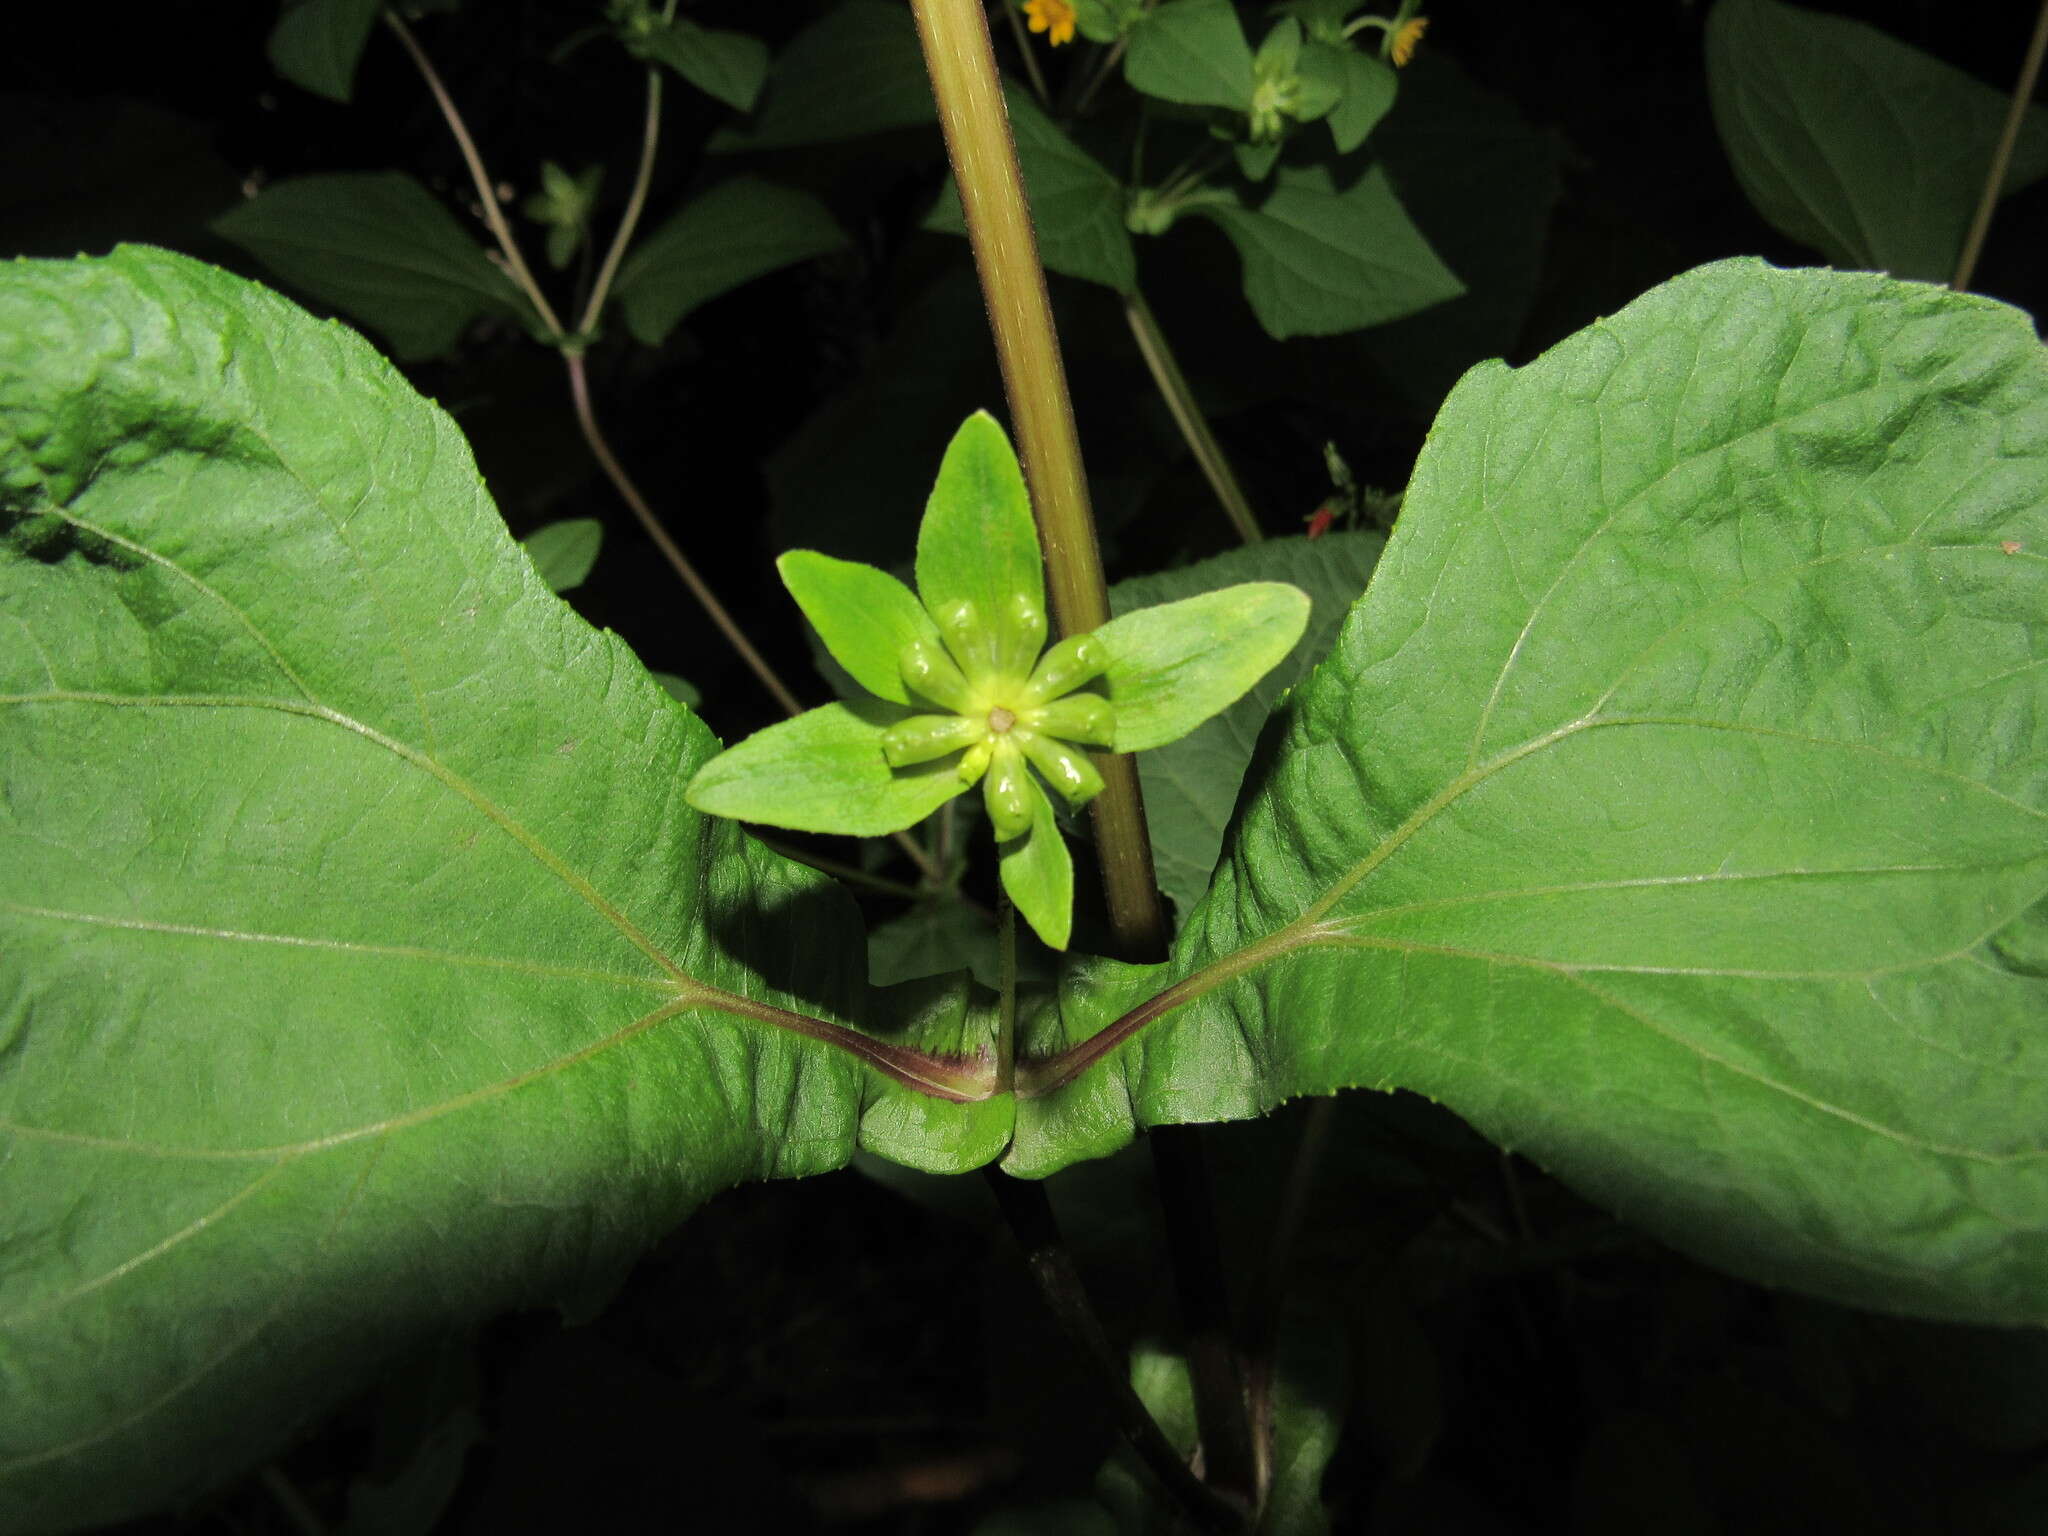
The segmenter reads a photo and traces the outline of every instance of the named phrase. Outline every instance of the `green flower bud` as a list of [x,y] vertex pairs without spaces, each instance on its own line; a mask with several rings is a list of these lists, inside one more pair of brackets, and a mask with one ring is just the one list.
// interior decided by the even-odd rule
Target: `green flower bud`
[[998,840],[1007,841],[1020,837],[1030,830],[1032,822],[1030,795],[1032,790],[1023,758],[1013,740],[1006,736],[992,743],[993,753],[987,776],[983,783],[986,808]]
[[969,746],[981,738],[983,732],[972,719],[958,715],[918,715],[900,722],[884,732],[881,743],[884,756],[891,767],[899,768],[929,762]]
[[1013,738],[1031,763],[1071,806],[1079,807],[1105,787],[1102,776],[1083,751],[1051,737],[1031,731],[1013,732]]
[[1006,621],[996,637],[997,671],[1003,679],[1021,681],[1027,677],[1045,644],[1048,631],[1047,619],[1041,605],[1026,593],[1011,594]]
[[1048,702],[1020,717],[1020,724],[1030,730],[1068,741],[1106,747],[1113,742],[1115,727],[1115,711],[1109,701],[1097,694],[1075,693]]
[[1049,649],[1039,661],[1023,690],[1022,699],[1027,704],[1041,704],[1067,693],[1100,675],[1109,665],[1108,649],[1093,634],[1069,637]]
[[996,665],[998,646],[995,637],[985,625],[971,602],[962,599],[945,605],[933,614],[947,648],[963,673],[978,680],[986,678]]
[[922,639],[910,642],[902,652],[899,668],[904,683],[913,692],[957,713],[967,713],[972,707],[973,691],[959,668],[943,647]]

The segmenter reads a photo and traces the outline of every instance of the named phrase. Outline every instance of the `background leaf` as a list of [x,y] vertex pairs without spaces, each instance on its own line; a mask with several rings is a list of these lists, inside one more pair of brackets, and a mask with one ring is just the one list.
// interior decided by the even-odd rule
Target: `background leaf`
[[659,345],[678,322],[700,305],[756,277],[842,247],[847,238],[824,205],[807,192],[741,176],[696,196],[635,248],[622,265],[615,292],[634,337],[648,346]]
[[797,36],[772,64],[766,94],[752,123],[723,130],[710,141],[711,153],[763,150],[842,141],[889,129],[936,123],[936,110],[909,9],[883,0],[848,0]]
[[[1944,282],[1951,276],[2007,111],[2008,94],[1861,22],[1766,0],[1720,0],[1709,17],[1705,39],[1708,83],[1714,118],[1737,178],[1759,212],[1786,236],[1820,251],[1834,265]],[[2036,105],[2027,113],[2004,190],[2013,191],[2048,171],[2048,113]]]
[[521,542],[543,580],[556,593],[572,590],[587,578],[596,560],[602,541],[602,526],[595,518],[563,519],[544,525],[525,536]]
[[410,176],[396,172],[305,176],[277,183],[213,221],[212,229],[259,259],[284,281],[381,333],[401,360],[423,359],[449,351],[467,326],[487,313],[527,316],[526,302],[510,278],[497,268],[447,209]]
[[1334,533],[1318,539],[1272,539],[1181,568],[1116,584],[1109,593],[1114,614],[1244,582],[1266,580],[1288,582],[1310,595],[1312,606],[1307,629],[1292,651],[1240,700],[1177,741],[1139,755],[1138,762],[1159,887],[1184,915],[1207,889],[1254,745],[1278,698],[1301,680],[1330,647],[1352,602],[1362,593],[1385,541],[1376,533]]
[[[1040,109],[1028,91],[1006,84],[1005,97],[1042,262],[1050,270],[1126,293],[1135,285],[1135,257],[1124,219],[1125,190],[1113,175],[1073,141]],[[956,182],[950,176],[923,227],[960,236],[966,233]]]
[[[1162,969],[1097,965],[1075,975],[1026,1056],[1100,1034],[1113,1072],[1059,1081],[1041,1058],[1030,1072],[1010,1166],[1037,1173],[1110,1144],[1101,1118],[1129,1101],[1143,1123],[1247,1116],[1292,1095],[1357,1084],[1414,1087],[1665,1241],[1738,1274],[1883,1309],[2006,1325],[2048,1321],[2048,980],[2002,959],[1997,940],[2048,894],[2048,366],[2026,316],[1994,303],[1874,276],[1775,270],[1737,260],[1677,278],[1520,370],[1487,365],[1465,377],[1437,421],[1369,593],[1263,753],[1217,880]],[[1127,1013],[1175,979],[1174,1011]]]
[[[548,591],[493,511],[457,430],[358,338],[218,269],[158,251],[129,248],[104,261],[10,263],[0,279],[0,868],[0,1320],[0,1530],[72,1528],[116,1520],[250,1461],[363,1380],[386,1353],[494,1311],[601,1292],[637,1252],[718,1187],[843,1165],[867,1116],[885,1145],[925,1109],[890,1114],[895,1089],[840,1049],[776,1026],[778,1007],[850,1021],[863,1008],[860,927],[844,894],[682,805],[682,784],[716,744],[611,635],[591,629]],[[893,1036],[970,1048],[977,1018],[935,982]],[[969,1122],[1007,1129],[999,1102],[950,1110],[951,1140],[926,1135],[923,1157],[990,1153]]]
[[267,53],[278,73],[307,90],[346,104],[351,99],[356,68],[381,8],[381,0],[287,0],[268,40]]
[[1131,32],[1125,63],[1125,78],[1134,89],[1160,99],[1181,104],[1247,110],[1253,94],[1253,57],[1231,0],[1172,0],[1147,12]]
[[672,18],[646,35],[633,37],[629,45],[636,55],[662,63],[698,89],[743,113],[752,110],[767,74],[769,59],[767,44],[747,33],[701,27],[683,18]]
[[1272,192],[1254,205],[1225,202],[1197,202],[1188,209],[1216,222],[1236,247],[1243,262],[1243,291],[1263,327],[1276,340],[1301,335],[1329,335],[1398,319],[1464,293],[1464,285],[1443,264],[1405,212],[1383,169],[1374,165],[1340,190],[1325,166],[1278,168]]

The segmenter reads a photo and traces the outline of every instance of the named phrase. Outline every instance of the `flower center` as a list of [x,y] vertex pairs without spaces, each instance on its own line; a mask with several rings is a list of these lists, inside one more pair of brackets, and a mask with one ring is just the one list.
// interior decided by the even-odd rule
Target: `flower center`
[[990,709],[988,716],[988,724],[991,731],[998,734],[1006,733],[1015,725],[1016,715],[1010,710],[1000,705]]

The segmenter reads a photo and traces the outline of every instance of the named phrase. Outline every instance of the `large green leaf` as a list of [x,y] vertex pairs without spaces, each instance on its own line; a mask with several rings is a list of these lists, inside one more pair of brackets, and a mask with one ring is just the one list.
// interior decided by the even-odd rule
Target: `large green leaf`
[[713,154],[772,149],[841,141],[889,129],[936,122],[936,110],[911,14],[906,7],[883,0],[847,0],[795,38],[772,64],[764,97],[750,125],[722,130],[709,144]]
[[1307,630],[1285,660],[1266,673],[1241,700],[1176,741],[1137,757],[1159,886],[1184,914],[1207,890],[1258,734],[1276,703],[1328,651],[1350,606],[1363,590],[1384,541],[1374,533],[1339,533],[1316,539],[1273,539],[1166,573],[1124,581],[1110,590],[1112,610],[1118,614],[1250,581],[1282,581],[1307,592],[1313,602]]
[[1327,167],[1280,167],[1273,190],[1254,206],[1225,200],[1191,202],[1188,209],[1218,223],[1242,256],[1244,292],[1262,326],[1276,341],[1302,335],[1331,335],[1401,318],[1462,294],[1465,288],[1441,261],[1404,210],[1383,169],[1373,165],[1340,190]]
[[413,178],[398,172],[306,176],[276,183],[213,222],[212,229],[257,257],[283,280],[384,335],[400,359],[433,357],[451,348],[467,325],[488,312],[527,315],[525,298],[446,209]]
[[986,1035],[957,988],[920,983],[887,1044],[862,1035],[864,946],[844,894],[684,807],[681,788],[716,744],[611,635],[592,630],[553,595],[495,515],[457,430],[357,337],[241,280],[172,254],[130,247],[103,261],[0,266],[0,998],[0,1531],[52,1530],[117,1520],[246,1462],[361,1380],[385,1351],[497,1309],[596,1295],[635,1252],[722,1185],[838,1167],[861,1138],[903,1161],[986,1161],[1007,1134],[1007,1100],[962,1106],[897,1088],[907,1043],[966,1053]]
[[357,65],[382,6],[379,0],[286,0],[267,42],[270,61],[280,74],[305,89],[341,102],[350,101]]
[[[1897,276],[1946,281],[1951,275],[2007,112],[2008,94],[1862,23],[1767,0],[1721,0],[1709,17],[1706,40],[1708,83],[1715,121],[1739,181],[1761,214],[1788,237],[1815,248],[1836,265],[1889,271]],[[2048,172],[2048,111],[2033,106],[2027,113],[2004,190],[2013,190]],[[2017,18],[2010,18],[2014,47],[2021,41]]]
[[615,292],[634,337],[647,345],[659,345],[677,323],[698,306],[754,278],[844,246],[846,236],[824,205],[805,191],[740,176],[694,198],[635,248],[622,266]]
[[[1047,269],[1127,293],[1135,284],[1135,256],[1124,220],[1125,189],[1107,169],[1071,140],[1026,91],[1009,84],[1004,93],[1041,259]],[[949,178],[924,227],[964,236],[966,229],[955,180]]]
[[1874,276],[1782,271],[1738,260],[1679,277],[1520,370],[1488,364],[1466,376],[1436,422],[1372,585],[1262,754],[1216,881],[1163,968],[1088,967],[1031,1026],[1012,1167],[1034,1173],[1113,1146],[1129,1124],[1249,1116],[1289,1096],[1360,1084],[1417,1088],[1657,1235],[1736,1273],[1881,1308],[2001,1324],[2048,1322],[2048,701],[2048,366],[2027,317],[2002,305]]

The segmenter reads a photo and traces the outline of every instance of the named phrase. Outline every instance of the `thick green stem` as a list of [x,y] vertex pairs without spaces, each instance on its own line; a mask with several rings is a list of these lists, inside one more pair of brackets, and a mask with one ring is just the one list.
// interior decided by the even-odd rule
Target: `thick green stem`
[[1264,535],[1219,443],[1209,427],[1143,295],[1135,289],[1125,299],[1125,314],[1135,341],[1159,391],[1212,490],[1243,542],[1260,543]]
[[2011,100],[1999,141],[1994,150],[1975,214],[1950,285],[1955,292],[1968,291],[1986,238],[1995,207],[2001,195],[2026,111],[2031,101],[2048,47],[2048,0],[2043,0]]
[[[1053,616],[1062,634],[1082,634],[1098,628],[1111,616],[1065,374],[983,9],[977,0],[912,0],[988,312],[1021,458],[1044,548]],[[1107,785],[1091,806],[1112,927],[1122,959],[1153,960],[1163,956],[1166,932],[1135,768],[1128,756],[1097,759]]]

